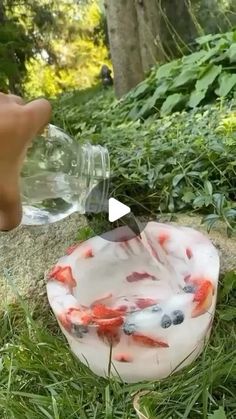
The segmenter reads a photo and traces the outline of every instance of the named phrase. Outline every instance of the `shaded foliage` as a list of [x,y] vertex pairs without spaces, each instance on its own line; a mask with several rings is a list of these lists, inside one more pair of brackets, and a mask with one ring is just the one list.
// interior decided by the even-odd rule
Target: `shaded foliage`
[[236,177],[236,132],[235,113],[236,105],[234,100],[216,103],[211,105],[206,105],[188,112],[175,113],[158,118],[154,115],[148,118],[144,123],[140,121],[130,121],[124,118],[122,102],[113,102],[113,92],[104,92],[96,89],[89,92],[80,92],[63,95],[54,105],[54,122],[62,127],[79,141],[85,141],[89,139],[92,143],[107,145],[111,158],[112,172],[115,176],[113,187],[113,195],[130,205],[131,200],[134,208],[139,214],[143,205],[142,213],[147,214],[185,212],[199,212],[205,216],[205,221],[210,229],[218,220],[223,220],[230,234],[236,230],[236,197],[235,193]]
[[123,102],[124,113],[129,114],[130,119],[146,118],[154,113],[168,114],[175,110],[194,108],[200,104],[208,103],[220,96],[222,98],[232,95],[236,90],[236,31],[223,34],[207,35],[197,39],[198,50],[191,54],[158,67],[154,68],[149,77],[141,83],[127,95]]

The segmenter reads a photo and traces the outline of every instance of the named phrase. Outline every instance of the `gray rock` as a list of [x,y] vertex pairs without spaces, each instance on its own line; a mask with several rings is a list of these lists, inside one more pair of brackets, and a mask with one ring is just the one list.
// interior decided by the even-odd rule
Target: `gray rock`
[[73,215],[58,223],[42,227],[31,227],[21,226],[13,231],[8,233],[0,233],[0,293],[1,303],[14,301],[18,291],[23,298],[35,298],[45,295],[45,280],[44,282],[45,273],[56,263],[59,258],[65,254],[65,250],[76,241],[79,229],[87,224],[86,218],[78,214]]

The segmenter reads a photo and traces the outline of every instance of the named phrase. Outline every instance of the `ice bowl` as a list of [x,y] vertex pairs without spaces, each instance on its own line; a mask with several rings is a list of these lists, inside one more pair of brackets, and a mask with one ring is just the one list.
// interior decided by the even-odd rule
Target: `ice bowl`
[[116,377],[125,382],[138,382],[144,380],[157,380],[166,377],[191,363],[202,351],[209,337],[215,310],[219,272],[219,258],[217,250],[206,236],[190,228],[153,222],[149,222],[139,236],[129,239],[126,227],[120,227],[111,231],[108,240],[101,236],[97,236],[69,248],[65,256],[61,258],[49,273],[47,283],[47,292],[50,305],[67,340],[73,353],[97,375],[107,377]]

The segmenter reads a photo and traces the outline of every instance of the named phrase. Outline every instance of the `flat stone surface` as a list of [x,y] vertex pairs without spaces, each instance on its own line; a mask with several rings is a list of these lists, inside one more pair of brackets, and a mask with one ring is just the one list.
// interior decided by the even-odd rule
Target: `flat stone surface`
[[[44,275],[65,252],[66,248],[76,242],[77,235],[80,228],[88,224],[85,217],[77,214],[74,214],[61,222],[44,227],[20,227],[12,232],[8,233],[0,233],[0,305],[15,300],[18,291],[23,298],[41,298],[45,303],[45,288]],[[215,245],[219,250],[221,262],[221,273],[236,270],[236,242],[235,238],[227,238],[226,231],[224,224],[218,224],[209,235]],[[197,216],[179,215],[177,221],[178,224],[192,227],[207,234],[206,229],[201,223],[201,218]]]
[[21,226],[12,232],[6,233],[0,233],[0,303],[14,301],[18,291],[23,298],[29,297],[36,298],[40,295],[45,295],[45,286],[44,275],[65,252],[66,248],[76,242],[79,229],[87,225],[87,221],[85,217],[78,214],[74,214],[60,222],[42,227],[31,227]]
[[219,223],[213,228],[209,234],[208,234],[206,230],[206,226],[202,225],[201,222],[202,218],[196,215],[192,216],[182,214],[177,217],[177,223],[186,226],[191,227],[199,231],[208,236],[219,251],[221,267],[221,274],[234,270],[236,271],[236,236],[230,238],[227,236],[225,224]]

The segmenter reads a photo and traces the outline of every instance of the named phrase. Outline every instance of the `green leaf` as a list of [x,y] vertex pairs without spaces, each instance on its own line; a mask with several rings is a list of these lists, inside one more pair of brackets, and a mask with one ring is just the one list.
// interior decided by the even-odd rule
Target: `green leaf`
[[206,54],[207,53],[203,50],[200,50],[184,57],[183,56],[182,63],[185,65],[193,64],[198,62],[199,60],[204,58]]
[[220,216],[216,214],[210,214],[206,216],[205,216],[202,221],[202,223],[206,224],[207,226],[207,231],[209,232],[216,222],[220,220]]
[[201,196],[196,197],[193,202],[193,207],[196,208],[201,208],[205,206],[206,197],[203,195],[199,195]]
[[208,67],[208,68],[203,74],[201,78],[197,81],[196,86],[196,90],[205,91],[211,86],[217,77],[221,72],[222,71],[222,67],[220,64],[219,66],[215,65],[212,65]]
[[204,51],[205,53],[204,57],[203,57],[200,59],[198,64],[201,65],[205,63],[210,62],[210,59],[219,53],[219,47],[216,47],[212,48],[206,52],[207,51]]
[[134,98],[138,98],[137,97],[142,95],[144,92],[150,88],[149,84],[146,82],[142,82],[144,83],[141,83],[131,92],[130,97]]
[[213,188],[211,182],[207,180],[207,181],[204,182],[204,188],[207,194],[211,196],[213,192]]
[[129,113],[128,115],[128,119],[129,118],[134,120],[137,119],[139,112],[139,105],[137,102],[132,108]]
[[162,114],[166,114],[172,112],[177,105],[183,101],[184,97],[185,96],[181,93],[177,93],[167,97],[163,104],[161,108],[161,112]]
[[226,273],[223,279],[223,286],[221,289],[220,293],[220,297],[223,298],[227,296],[234,290],[236,290],[236,271],[231,271]]
[[218,214],[222,214],[223,209],[225,204],[225,196],[223,194],[219,193],[213,195],[214,201],[215,207],[216,205],[216,209],[218,213]]
[[219,88],[214,92],[219,96],[223,97],[227,96],[232,89],[236,84],[236,74],[232,74],[224,72],[220,77],[219,82]]
[[135,119],[137,119],[141,118],[148,115],[146,114],[152,109],[155,104],[155,103],[152,99],[152,97],[150,98],[144,102],[144,105],[142,106]]
[[155,101],[154,106],[155,104],[157,99],[161,98],[168,90],[170,85],[170,82],[168,81],[162,81],[161,83],[156,89],[152,97]]
[[225,412],[223,407],[221,407],[212,414],[208,416],[208,419],[227,419]]
[[227,54],[229,58],[231,63],[232,63],[236,62],[236,43],[233,43],[230,47],[228,51],[228,54]]
[[156,79],[166,78],[170,76],[173,72],[173,71],[177,69],[180,63],[180,60],[176,60],[172,61],[159,67],[156,73]]
[[220,34],[215,34],[217,35],[208,34],[210,35],[203,36],[196,39],[196,41],[199,45],[203,45],[210,42],[211,41],[213,41],[221,38],[223,36]]
[[191,93],[190,98],[188,102],[188,106],[192,108],[194,108],[199,105],[201,101],[205,98],[207,91],[208,90],[203,90],[201,91],[196,89]]
[[147,99],[142,107],[136,116],[136,118],[140,118],[142,117],[149,111],[154,107],[158,99],[166,93],[169,87],[169,82],[165,81],[163,81],[160,86],[158,86],[153,95]]
[[191,191],[186,191],[183,196],[182,199],[182,201],[188,204],[192,202],[195,197],[195,194]]
[[172,86],[170,87],[174,88],[182,86],[192,81],[196,80],[198,73],[198,68],[192,67],[190,68],[184,69],[180,74],[180,75],[176,77]]
[[181,174],[177,174],[173,179],[172,183],[173,187],[176,187],[181,180],[185,177],[185,174],[183,173]]

